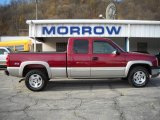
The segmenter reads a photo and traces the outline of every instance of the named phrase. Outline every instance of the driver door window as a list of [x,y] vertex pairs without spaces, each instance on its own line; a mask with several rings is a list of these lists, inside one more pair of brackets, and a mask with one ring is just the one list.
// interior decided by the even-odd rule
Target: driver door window
[[113,48],[110,44],[105,41],[94,41],[93,48],[93,53],[96,54],[111,54],[115,52],[116,51],[115,48]]

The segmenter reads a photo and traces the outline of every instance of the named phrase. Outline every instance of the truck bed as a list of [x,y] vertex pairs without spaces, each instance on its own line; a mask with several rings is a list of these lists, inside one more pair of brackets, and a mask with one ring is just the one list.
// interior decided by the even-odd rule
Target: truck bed
[[19,67],[22,62],[29,61],[43,61],[48,63],[50,67],[66,67],[66,60],[67,62],[66,52],[42,52],[44,53],[40,52],[36,52],[38,53],[13,53],[9,54],[9,57],[10,65],[8,66]]

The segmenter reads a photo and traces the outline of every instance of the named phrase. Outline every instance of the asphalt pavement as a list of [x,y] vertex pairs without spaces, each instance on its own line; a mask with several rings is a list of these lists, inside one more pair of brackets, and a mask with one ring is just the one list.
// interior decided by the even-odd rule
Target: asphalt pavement
[[130,86],[127,82],[117,79],[110,80],[104,79],[95,79],[83,80],[79,79],[71,80],[65,79],[55,80],[51,80],[48,85],[45,91],[39,92],[33,92],[27,89],[24,84],[24,80],[21,83],[17,82],[21,79],[15,77],[5,76],[1,70],[0,72],[0,120],[160,120],[160,78],[156,78],[151,80],[147,87],[141,88],[134,88]]

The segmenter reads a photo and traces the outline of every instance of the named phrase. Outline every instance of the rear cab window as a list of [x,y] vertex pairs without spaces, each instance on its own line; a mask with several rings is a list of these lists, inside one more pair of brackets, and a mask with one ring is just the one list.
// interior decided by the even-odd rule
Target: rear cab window
[[73,48],[73,52],[76,54],[88,54],[89,52],[89,41],[87,40],[74,40]]

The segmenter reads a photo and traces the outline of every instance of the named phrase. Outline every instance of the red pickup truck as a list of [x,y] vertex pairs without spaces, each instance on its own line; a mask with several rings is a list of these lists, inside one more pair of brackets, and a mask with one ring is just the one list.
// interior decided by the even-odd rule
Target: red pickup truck
[[116,44],[110,40],[105,38],[88,38],[69,38],[68,43],[67,52],[61,53],[12,53],[8,55],[7,60],[7,67],[6,74],[8,75],[20,77],[25,78],[25,83],[28,89],[35,91],[39,91],[44,89],[50,79],[61,78],[67,77],[68,78],[126,78],[131,85],[135,87],[145,87],[151,77],[155,77],[159,75],[159,70],[157,58],[153,56],[147,54],[137,53],[130,53],[123,50]]

